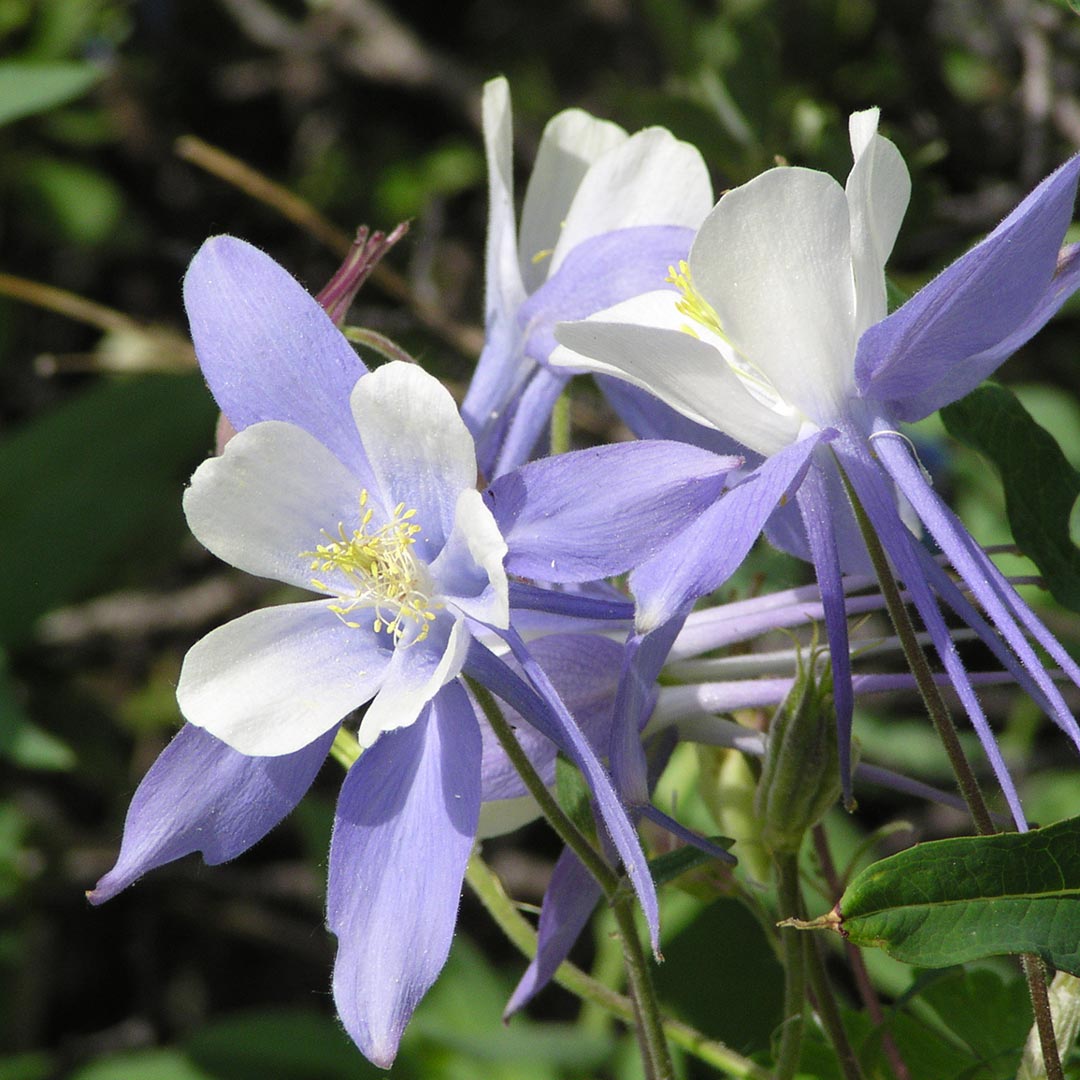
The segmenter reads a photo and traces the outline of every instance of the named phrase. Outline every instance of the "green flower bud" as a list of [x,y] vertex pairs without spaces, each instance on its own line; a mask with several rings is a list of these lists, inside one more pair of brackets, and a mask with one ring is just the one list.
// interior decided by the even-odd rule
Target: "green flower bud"
[[797,679],[788,696],[776,711],[770,727],[762,775],[755,795],[755,810],[760,817],[763,844],[775,854],[798,852],[806,831],[818,822],[838,799],[841,790],[835,710],[833,706],[831,670],[827,669],[819,675],[813,661],[805,666],[800,659]]

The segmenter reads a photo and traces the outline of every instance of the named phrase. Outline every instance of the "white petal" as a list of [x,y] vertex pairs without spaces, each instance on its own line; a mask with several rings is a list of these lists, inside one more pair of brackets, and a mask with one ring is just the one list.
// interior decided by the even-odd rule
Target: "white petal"
[[506,79],[500,77],[489,81],[484,86],[482,104],[484,140],[488,172],[489,206],[486,258],[486,297],[487,319],[490,324],[495,308],[505,312],[516,311],[526,296],[518,261],[512,158],[512,119],[509,87]]
[[184,496],[184,508],[190,528],[200,542],[221,559],[252,574],[311,588],[310,560],[300,556],[326,540],[322,532],[336,533],[339,524],[354,528],[358,518],[360,486],[353,474],[326,448],[303,429],[281,421],[267,421],[249,426],[229,440],[221,457],[209,459],[198,467]]
[[478,491],[470,489],[461,493],[458,500],[454,529],[444,548],[430,568],[436,590],[440,596],[451,601],[460,611],[489,625],[505,628],[509,625],[508,581],[504,567],[507,545],[491,512]]
[[392,654],[379,644],[388,637],[346,627],[321,601],[259,609],[221,626],[197,642],[186,655],[177,689],[178,702],[185,718],[240,752],[256,756],[274,756],[296,752],[320,736],[378,691]]
[[822,427],[842,416],[844,403],[853,393],[854,329],[854,293],[851,264],[849,212],[843,189],[828,175],[805,168],[774,168],[725,195],[703,224],[688,258],[696,287],[715,309],[729,339],[748,363],[761,370],[782,398]]
[[768,455],[795,440],[802,421],[797,417],[776,412],[751,396],[727,363],[720,348],[702,326],[697,338],[681,328],[690,322],[675,306],[680,294],[666,289],[630,299],[585,321],[559,324],[554,332],[561,344],[548,361],[555,366],[567,366],[615,376],[650,392],[692,421],[723,431],[751,449]]
[[470,641],[470,636],[463,620],[444,617],[433,624],[428,638],[405,647],[397,648],[385,673],[382,688],[370,704],[361,722],[358,737],[362,747],[370,747],[382,733],[410,725],[415,722],[424,707],[442,687],[455,678],[463,668]]
[[527,291],[531,293],[548,275],[550,254],[555,247],[575,193],[591,163],[612,147],[626,140],[628,134],[616,124],[598,119],[579,109],[570,109],[557,114],[545,127],[525,196],[522,212],[519,245],[521,274]]
[[462,490],[475,487],[477,474],[474,443],[449,393],[440,382],[415,365],[394,360],[357,382],[352,397],[353,413],[370,465],[381,487],[381,494],[388,511],[400,503],[417,511],[414,521],[423,529],[417,537],[417,552],[425,562],[430,562],[441,549],[453,527],[458,497]]
[[656,127],[640,131],[596,160],[588,170],[574,196],[551,262],[550,273],[554,273],[571,248],[585,239],[611,230],[646,225],[675,225],[697,229],[713,205],[712,187],[707,168],[698,149],[678,139],[665,129]]
[[873,109],[851,115],[849,127],[852,148],[855,162],[846,184],[846,194],[850,210],[852,258],[856,292],[856,339],[867,328],[885,317],[887,308],[884,268],[893,246],[909,201],[911,185],[907,168],[900,153],[890,141],[876,134],[878,110]]

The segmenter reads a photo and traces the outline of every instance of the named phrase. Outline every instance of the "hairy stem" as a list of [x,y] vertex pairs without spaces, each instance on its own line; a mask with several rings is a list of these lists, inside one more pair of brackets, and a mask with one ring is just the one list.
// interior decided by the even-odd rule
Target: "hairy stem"
[[[806,1004],[806,938],[803,932],[790,926],[780,928],[780,935],[784,973],[784,1004],[782,1029],[774,1076],[774,1080],[791,1080],[797,1072],[801,1056]],[[796,854],[784,853],[775,855],[779,900],[779,912],[783,918],[801,918],[803,910],[798,875],[798,860]]]

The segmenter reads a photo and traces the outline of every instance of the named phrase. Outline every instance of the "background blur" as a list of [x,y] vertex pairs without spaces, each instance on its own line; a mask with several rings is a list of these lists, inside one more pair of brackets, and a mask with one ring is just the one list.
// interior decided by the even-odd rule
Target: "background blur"
[[[82,895],[114,861],[129,795],[180,722],[172,693],[183,652],[205,631],[276,593],[214,561],[187,534],[179,504],[185,480],[212,447],[215,412],[187,346],[179,286],[188,260],[206,235],[230,231],[266,249],[316,292],[336,268],[340,243],[361,223],[385,229],[408,217],[412,231],[388,259],[395,276],[366,286],[349,320],[393,336],[451,384],[467,379],[480,329],[487,188],[478,119],[481,84],[500,72],[511,79],[521,185],[546,118],[574,104],[633,129],[658,122],[701,147],[719,192],[783,159],[847,175],[847,113],[874,104],[913,172],[914,194],[890,271],[910,291],[990,229],[1033,184],[1080,146],[1080,19],[1065,2],[1014,0],[730,0],[393,0],[116,0],[0,0],[0,768],[0,1080],[175,1080],[366,1077],[368,1066],[337,1029],[328,990],[332,943],[323,929],[322,892],[338,767],[332,761],[295,815],[237,863],[209,870],[194,858],[159,871],[96,911]],[[410,1027],[395,1077],[634,1077],[633,1049],[601,1016],[578,1015],[574,999],[552,990],[507,1030],[498,1022],[505,993],[524,966],[469,895],[451,964]],[[763,1048],[778,1017],[776,969],[753,918],[730,899],[707,905],[671,900],[661,990],[672,1009],[745,1052]],[[1002,373],[1080,467],[1076,304],[1071,305]],[[1079,813],[1074,761],[1025,704],[1002,694],[996,716],[1036,820]],[[916,703],[901,699],[860,715],[857,731],[879,759],[944,784],[946,775]],[[1007,541],[995,476],[928,426],[928,457],[981,542]],[[904,1016],[921,1045],[949,1044],[921,1076],[1007,1076],[968,1036],[940,1035],[958,1009],[945,974]],[[556,847],[536,826],[487,849],[513,895],[537,903]],[[216,160],[207,143],[302,197],[301,224],[202,167]],[[837,835],[850,852],[868,829],[905,817],[924,836],[943,827],[931,812],[869,794],[859,823],[838,816]],[[581,439],[615,433],[614,420],[584,385],[577,403]],[[802,581],[802,567],[762,555],[766,589]],[[692,814],[694,760],[682,756],[670,785]],[[611,948],[603,923],[577,959],[606,966]],[[990,970],[983,1001],[1008,1005],[1016,985]],[[911,977],[882,964],[877,978],[899,995]],[[1076,617],[1047,609],[1054,630],[1077,639]],[[1027,1023],[1021,987],[1015,1013],[1021,1039]],[[66,291],[47,293],[8,274]]]

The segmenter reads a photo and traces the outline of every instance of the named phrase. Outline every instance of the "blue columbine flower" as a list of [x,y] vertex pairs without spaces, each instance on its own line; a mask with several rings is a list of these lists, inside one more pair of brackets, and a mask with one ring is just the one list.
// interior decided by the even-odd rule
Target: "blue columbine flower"
[[[526,647],[515,624],[544,608],[574,616],[627,614],[628,605],[571,593],[551,594],[509,575],[577,585],[624,572],[662,546],[717,497],[734,459],[663,443],[622,444],[533,463],[479,493],[474,443],[445,388],[415,365],[394,361],[370,374],[316,301],[267,256],[239,240],[218,236],[202,246],[185,278],[185,299],[200,365],[224,416],[236,432],[219,456],[200,465],[184,498],[191,530],[212,551],[239,568],[309,591],[313,599],[257,610],[211,632],[190,650],[181,673],[177,698],[189,724],[169,746],[132,804],[119,864],[93,895],[104,900],[150,867],[200,848],[211,862],[233,857],[280,820],[308,787],[343,718],[366,704],[357,737],[366,749],[346,777],[339,800],[330,860],[327,919],[339,939],[334,998],[347,1029],[370,1060],[389,1066],[407,1019],[442,967],[449,949],[465,865],[475,839],[484,787],[482,729],[459,676],[468,672],[484,682],[573,760],[587,777],[610,840],[638,892],[656,945],[656,896],[635,830],[593,748],[557,691],[558,682]],[[494,635],[514,654],[514,668],[487,646]]]
[[[640,604],[638,627],[643,636],[725,579],[735,569],[767,521],[790,517],[777,507],[790,498],[798,510],[802,533],[792,541],[812,558],[822,590],[845,758],[849,741],[852,700],[841,570],[865,568],[866,558],[840,475],[853,487],[930,634],[936,651],[978,733],[1020,828],[1025,826],[1020,803],[942,615],[942,603],[973,628],[1031,696],[1078,742],[1076,723],[1027,637],[1033,638],[1079,683],[1080,671],[931,488],[897,424],[922,418],[971,390],[1045,323],[1080,283],[1080,245],[1061,249],[1080,178],[1080,156],[1073,158],[1040,184],[990,235],[887,318],[884,267],[906,208],[911,184],[897,148],[877,133],[877,109],[851,117],[852,169],[845,188],[820,171],[787,167],[773,169],[723,196],[697,233],[687,262],[671,268],[667,285],[556,331],[562,346],[550,362],[613,375],[650,391],[684,416],[732,436],[765,459],[670,549],[637,569],[631,580]],[[896,489],[939,545],[982,610],[975,607],[912,534],[897,504]]]
[[629,136],[620,126],[572,108],[559,113],[545,127],[524,199],[519,230],[515,221],[510,93],[505,78],[490,81],[483,90],[483,120],[489,179],[489,218],[486,259],[485,346],[461,410],[476,441],[481,473],[492,478],[528,459],[569,375],[546,367],[547,356],[558,346],[552,333],[556,321],[582,318],[649,288],[670,262],[684,258],[696,229],[713,203],[708,171],[697,149],[655,126]]

